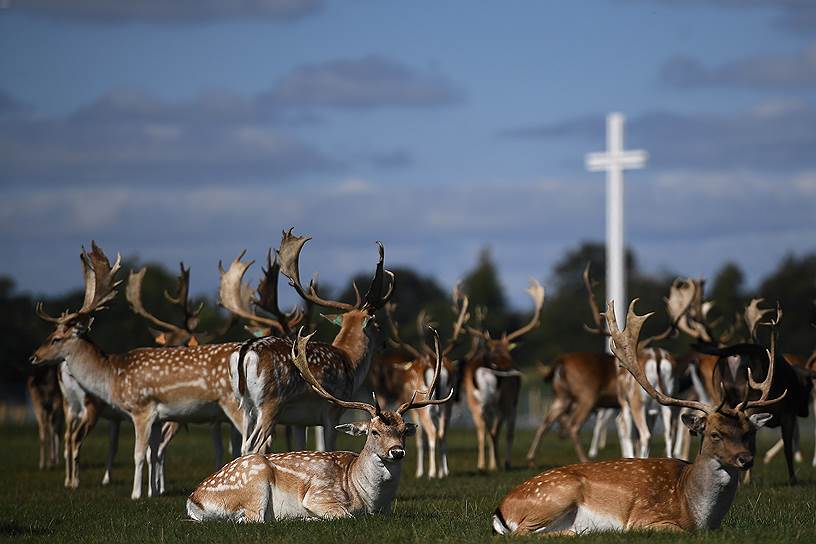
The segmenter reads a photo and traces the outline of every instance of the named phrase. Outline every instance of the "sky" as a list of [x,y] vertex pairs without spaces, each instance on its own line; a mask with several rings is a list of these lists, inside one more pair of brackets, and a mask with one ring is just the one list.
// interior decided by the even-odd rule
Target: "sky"
[[612,110],[626,114],[625,146],[649,151],[648,168],[626,173],[626,240],[645,271],[711,276],[727,260],[741,265],[750,285],[775,268],[784,255],[816,251],[816,3],[806,0],[613,0],[481,2],[397,2],[366,0],[146,0],[124,3],[105,0],[0,0],[0,275],[10,275],[21,290],[52,295],[82,285],[77,253],[93,239],[107,251],[176,267],[180,259],[192,266],[192,291],[213,294],[218,282],[217,261],[229,261],[243,249],[260,261],[285,227],[314,237],[302,254],[303,277],[319,270],[322,280],[340,286],[354,273],[374,269],[377,239],[386,245],[386,266],[410,266],[450,286],[475,264],[480,248],[490,247],[510,299],[521,307],[528,276],[550,279],[553,263],[584,240],[604,240],[604,176],[584,170],[583,155],[604,149],[604,116]]

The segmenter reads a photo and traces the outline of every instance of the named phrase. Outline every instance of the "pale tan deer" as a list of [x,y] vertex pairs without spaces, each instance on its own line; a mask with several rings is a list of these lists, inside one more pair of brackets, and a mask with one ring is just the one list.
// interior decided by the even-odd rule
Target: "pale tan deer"
[[703,415],[685,414],[682,420],[693,432],[702,436],[699,452],[693,463],[672,459],[625,459],[573,465],[549,470],[524,482],[509,492],[501,501],[492,518],[493,531],[502,534],[540,533],[573,535],[599,531],[624,531],[640,529],[662,530],[680,532],[718,528],[733,502],[738,486],[738,472],[750,467],[754,460],[756,430],[770,419],[771,415],[758,410],[780,401],[785,394],[773,399],[768,398],[773,378],[774,354],[769,352],[770,367],[766,377],[760,384],[749,378],[749,385],[762,393],[756,400],[745,399],[734,408],[670,397],[654,388],[644,373],[638,359],[638,340],[641,327],[651,314],[640,316],[634,313],[635,300],[630,304],[624,332],[618,329],[612,300],[608,303],[607,322],[613,341],[613,350],[618,359],[652,398],[664,405],[682,407],[697,411]]
[[154,470],[161,438],[162,421],[192,422],[228,419],[239,428],[242,423],[242,415],[230,386],[228,363],[229,355],[240,345],[236,343],[208,345],[185,348],[141,348],[122,354],[105,355],[89,338],[88,332],[94,313],[104,308],[116,295],[115,275],[119,268],[119,258],[112,268],[103,251],[93,244],[91,253],[82,252],[81,256],[85,271],[85,298],[82,306],[77,312],[65,312],[58,319],[48,316],[39,308],[41,316],[55,323],[55,329],[31,357],[34,365],[63,360],[67,368],[83,389],[130,417],[135,427],[133,499],[141,498],[142,489],[142,471],[148,444],[151,451],[149,495],[159,494],[158,472]]
[[[246,342],[230,357],[230,370],[235,396],[240,399],[247,423],[244,433],[243,453],[265,451],[276,424],[323,427],[326,448],[332,450],[335,444],[335,428],[342,413],[341,407],[329,405],[312,393],[290,364],[291,340],[277,337],[266,337]],[[303,299],[316,305],[341,310],[343,314],[323,316],[340,328],[332,344],[313,343],[308,356],[317,366],[315,373],[326,389],[339,396],[351,398],[364,383],[380,336],[378,326],[373,318],[377,310],[388,302],[394,291],[394,275],[383,268],[384,248],[378,241],[379,258],[371,284],[365,296],[361,298],[358,291],[355,305],[321,298],[312,282],[307,291],[300,282],[299,258],[303,245],[311,238],[294,236],[291,229],[284,232],[278,252],[281,272],[289,279],[289,283]],[[241,279],[247,265],[236,260],[223,275],[221,303],[233,312],[240,294]],[[390,282],[386,290],[386,276]]]
[[[391,363],[380,357],[373,366],[371,372],[374,392],[380,398],[385,400],[387,405],[407,403],[414,391],[428,387],[435,370],[435,355],[423,342],[419,349],[403,341],[394,314],[394,304],[389,304],[385,306],[389,327],[391,345],[409,354],[409,359]],[[428,465],[427,478],[443,478],[449,475],[447,452],[447,432],[450,422],[452,404],[447,403],[441,406],[433,405],[412,412],[414,422],[420,427],[416,434],[417,458],[416,478],[425,475],[425,458],[427,449]],[[437,394],[444,396],[452,389],[456,369],[449,357],[454,348],[469,317],[468,310],[469,301],[456,285],[453,292],[454,310],[456,315],[451,336],[442,351],[442,365],[438,379]],[[418,318],[420,333],[425,327],[425,315],[423,311]],[[437,445],[439,450],[439,463],[437,466]]]
[[[521,386],[521,373],[514,367],[511,352],[514,346],[513,341],[535,329],[540,323],[540,316],[544,298],[544,289],[537,280],[531,278],[527,292],[535,304],[532,319],[525,325],[513,332],[504,334],[497,339],[493,339],[488,332],[470,329],[474,339],[474,344],[470,352],[466,355],[462,364],[462,379],[467,401],[477,433],[478,449],[477,466],[479,470],[496,470],[498,465],[498,437],[502,427],[506,422],[506,447],[504,455],[504,467],[509,468],[511,464],[512,447],[514,436],[517,404]],[[485,456],[485,446],[487,446],[487,464]]]
[[436,359],[434,378],[427,390],[414,392],[410,400],[393,412],[381,410],[376,397],[373,404],[341,400],[328,392],[312,370],[321,370],[319,365],[307,361],[309,335],[298,338],[291,348],[291,360],[315,394],[343,409],[355,409],[368,412],[371,420],[339,425],[337,429],[352,435],[366,435],[365,445],[359,454],[350,452],[319,452],[305,451],[276,454],[250,454],[235,460],[200,484],[187,500],[187,513],[194,520],[228,519],[241,522],[263,522],[289,518],[326,519],[378,513],[390,513],[391,505],[398,488],[407,437],[416,432],[416,425],[404,421],[405,412],[426,406],[445,403],[452,397],[452,390],[446,398],[434,399],[434,390],[441,366],[438,338],[435,333]]
[[63,410],[63,401],[57,374],[57,369],[52,367],[33,372],[27,377],[26,385],[31,401],[38,427],[39,447],[39,469],[43,470],[58,465],[59,433],[64,421]]

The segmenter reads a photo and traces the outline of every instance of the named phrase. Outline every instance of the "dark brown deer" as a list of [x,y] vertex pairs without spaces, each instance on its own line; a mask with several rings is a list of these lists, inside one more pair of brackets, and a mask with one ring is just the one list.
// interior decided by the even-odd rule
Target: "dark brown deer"
[[[506,424],[506,447],[504,457],[504,468],[510,468],[515,427],[517,404],[521,386],[521,374],[514,366],[511,351],[514,346],[513,341],[534,330],[540,323],[540,316],[544,298],[544,289],[535,279],[531,279],[527,291],[534,304],[533,316],[528,323],[515,331],[507,333],[496,339],[492,338],[488,331],[469,329],[473,336],[474,341],[470,351],[465,357],[462,364],[462,379],[467,401],[477,433],[478,447],[477,466],[479,470],[496,470],[498,463],[498,437],[503,425]],[[488,449],[487,464],[485,460],[485,445]]]
[[[306,426],[323,425],[326,449],[334,449],[336,437],[335,428],[342,413],[342,408],[328,404],[321,398],[314,395],[296,371],[291,360],[291,341],[284,338],[266,337],[244,343],[230,358],[230,369],[243,409],[249,420],[255,422],[254,427],[245,429],[244,453],[264,451],[276,423]],[[388,302],[394,291],[394,275],[383,268],[384,248],[378,241],[379,258],[371,284],[365,296],[358,296],[354,304],[324,299],[319,296],[313,282],[307,290],[300,282],[299,258],[303,245],[311,238],[294,236],[291,229],[283,234],[278,254],[282,273],[289,279],[289,283],[303,299],[318,306],[333,308],[344,313],[324,317],[341,328],[331,344],[316,342],[310,345],[307,355],[310,362],[316,366],[314,373],[327,390],[340,397],[351,398],[365,382],[373,353],[378,347],[380,334],[374,318],[375,312]],[[233,296],[239,288],[241,273],[237,271],[221,284]]]
[[33,372],[27,377],[26,385],[31,401],[38,427],[39,443],[39,469],[51,468],[58,465],[59,433],[64,422],[62,393],[60,389],[56,366]]

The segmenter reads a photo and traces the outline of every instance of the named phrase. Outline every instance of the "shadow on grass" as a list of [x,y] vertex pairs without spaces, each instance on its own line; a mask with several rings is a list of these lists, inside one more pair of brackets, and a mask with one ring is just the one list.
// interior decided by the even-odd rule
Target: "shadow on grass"
[[50,535],[54,533],[54,528],[50,527],[39,527],[27,525],[21,525],[13,521],[0,521],[0,536],[11,537],[42,536]]

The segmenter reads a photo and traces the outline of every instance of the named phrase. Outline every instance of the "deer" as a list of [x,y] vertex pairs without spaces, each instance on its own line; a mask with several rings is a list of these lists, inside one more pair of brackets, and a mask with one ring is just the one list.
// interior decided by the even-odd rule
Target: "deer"
[[[374,392],[378,397],[386,400],[386,405],[402,404],[409,400],[414,391],[427,387],[434,374],[434,354],[423,341],[419,349],[403,341],[399,332],[399,326],[394,316],[395,304],[389,303],[385,307],[390,335],[389,342],[391,346],[409,354],[409,360],[400,359],[392,362],[380,357],[371,372]],[[418,431],[415,435],[417,447],[417,466],[415,476],[419,478],[425,475],[424,461],[427,444],[428,465],[427,478],[443,478],[449,475],[446,438],[451,416],[451,402],[440,406],[430,405],[423,409],[412,412],[414,421],[418,426]],[[453,310],[456,314],[451,336],[442,351],[442,365],[438,378],[437,394],[445,395],[453,386],[456,368],[449,358],[469,318],[468,309],[469,301],[456,284],[453,291]],[[421,333],[425,327],[426,315],[421,311],[417,321]],[[439,446],[439,465],[437,465],[437,442]]]
[[143,468],[147,450],[150,445],[148,496],[158,495],[160,491],[156,467],[159,444],[161,440],[161,423],[165,421],[187,422],[210,421],[226,418],[237,427],[242,426],[242,415],[230,386],[228,362],[231,353],[239,347],[238,343],[214,344],[191,347],[164,347],[135,349],[122,354],[106,354],[91,340],[88,333],[95,314],[106,308],[116,295],[120,282],[115,279],[122,258],[118,255],[113,267],[100,247],[93,243],[90,253],[83,249],[80,255],[84,267],[85,295],[81,308],[73,312],[66,311],[57,318],[47,315],[38,304],[38,314],[55,324],[54,330],[36,350],[30,361],[35,367],[65,360],[65,367],[84,390],[103,401],[132,420],[135,430],[133,487],[131,499],[140,499],[142,492]]
[[303,379],[320,399],[330,402],[343,410],[359,410],[369,413],[370,420],[338,425],[336,429],[354,436],[367,436],[361,453],[338,451],[317,452],[305,451],[270,454],[252,453],[236,459],[202,482],[190,495],[187,502],[187,515],[195,521],[226,519],[242,522],[262,522],[285,519],[332,519],[391,512],[391,506],[399,485],[406,439],[417,431],[416,425],[403,419],[407,412],[428,406],[444,404],[452,398],[453,390],[445,398],[433,399],[442,364],[438,335],[434,330],[436,361],[433,378],[427,390],[413,392],[410,400],[393,411],[382,410],[375,394],[372,403],[342,400],[328,391],[313,370],[321,371],[321,366],[309,360],[309,351],[320,347],[308,345],[313,333],[303,336],[301,331],[291,347],[290,360]]
[[[209,343],[214,339],[223,336],[235,322],[235,318],[231,316],[213,333],[198,331],[199,317],[204,305],[202,301],[196,309],[190,304],[189,297],[190,267],[185,268],[182,261],[177,279],[177,289],[175,294],[164,291],[164,298],[172,306],[179,308],[182,316],[181,325],[162,320],[149,311],[144,305],[142,299],[142,287],[147,268],[143,267],[137,271],[131,271],[127,282],[125,294],[132,311],[152,325],[148,328],[158,346],[178,347],[182,346],[193,347]],[[159,493],[163,494],[165,488],[164,473],[164,460],[167,447],[181,427],[178,422],[168,421],[163,424],[160,443],[158,449]],[[217,420],[211,423],[212,439],[214,447],[216,468],[223,466],[223,448],[221,432],[221,422]],[[234,427],[230,427],[233,458],[240,455],[240,431]]]
[[30,374],[26,380],[26,387],[29,394],[38,428],[39,448],[39,461],[38,466],[40,470],[55,467],[58,463],[59,433],[63,423],[63,400],[56,368],[52,367]]
[[[336,438],[335,428],[342,413],[338,406],[327,404],[311,392],[300,376],[292,371],[290,363],[291,340],[269,336],[244,342],[230,357],[230,372],[235,396],[239,399],[247,421],[253,423],[244,429],[243,453],[259,453],[266,449],[276,424],[307,426],[322,425],[324,432],[325,448],[334,449]],[[352,397],[365,382],[374,352],[379,346],[380,331],[374,317],[377,310],[386,304],[394,293],[395,275],[384,268],[384,246],[378,241],[379,259],[368,291],[362,298],[355,285],[356,301],[352,304],[322,298],[318,295],[314,279],[306,289],[300,281],[299,259],[302,248],[312,238],[293,235],[293,228],[283,232],[277,253],[281,272],[301,298],[315,305],[334,309],[343,313],[322,316],[340,328],[331,344],[316,342],[309,356],[318,366],[316,374],[326,388],[334,394],[346,397]],[[242,264],[234,262],[222,279],[222,304],[232,311],[239,294]],[[303,435],[299,433],[295,439],[301,439]]]
[[[544,298],[544,289],[537,280],[531,278],[527,292],[534,304],[533,316],[527,324],[510,333],[506,333],[494,340],[487,331],[469,328],[473,341],[471,349],[462,362],[462,377],[466,398],[477,433],[478,448],[477,467],[480,471],[488,470],[495,471],[498,465],[498,438],[502,425],[507,423],[504,462],[505,470],[510,468],[515,427],[516,411],[521,385],[521,374],[513,365],[511,350],[515,347],[513,341],[534,330],[540,323],[540,316]],[[488,451],[487,465],[485,461],[485,445]]]
[[635,313],[636,298],[628,307],[625,330],[618,329],[613,300],[608,300],[605,317],[612,340],[612,350],[620,363],[650,396],[662,405],[690,409],[682,417],[683,423],[694,433],[702,437],[699,450],[693,463],[671,458],[624,459],[578,464],[551,469],[523,482],[505,495],[492,516],[493,531],[500,534],[526,534],[571,535],[605,531],[653,530],[683,532],[718,528],[733,503],[738,486],[739,472],[750,468],[754,461],[757,429],[766,424],[773,416],[764,410],[782,401],[788,391],[769,399],[773,381],[775,356],[772,349],[765,352],[770,364],[762,382],[755,381],[749,373],[749,388],[759,394],[758,398],[745,397],[734,407],[672,397],[655,388],[644,372],[638,349],[640,331],[645,321],[653,314],[639,315]]

